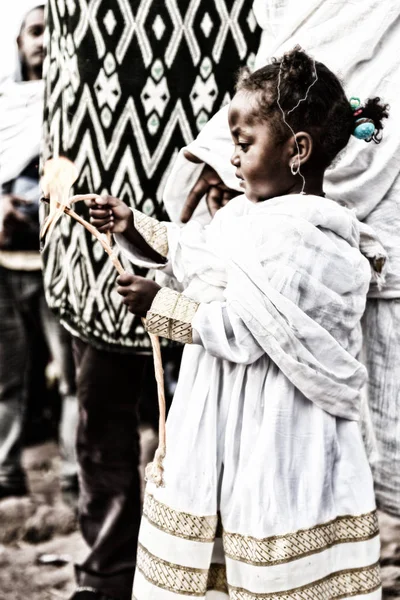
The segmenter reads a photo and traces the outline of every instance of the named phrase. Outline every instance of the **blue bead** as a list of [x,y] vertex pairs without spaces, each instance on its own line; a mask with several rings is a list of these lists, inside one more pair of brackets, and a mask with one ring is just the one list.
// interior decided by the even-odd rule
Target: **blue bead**
[[369,139],[372,137],[375,131],[375,127],[373,123],[366,122],[368,123],[362,123],[356,126],[354,130],[353,134],[356,138],[364,140]]
[[351,97],[349,101],[351,107],[353,111],[360,107],[361,106],[361,102],[359,98],[357,97]]

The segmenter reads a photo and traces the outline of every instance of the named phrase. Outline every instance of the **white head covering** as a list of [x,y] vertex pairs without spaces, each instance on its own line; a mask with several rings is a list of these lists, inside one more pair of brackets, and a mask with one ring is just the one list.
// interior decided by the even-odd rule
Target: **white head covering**
[[0,185],[16,178],[33,159],[39,155],[40,151],[41,133],[43,114],[44,90],[44,80],[32,81],[22,81],[21,66],[18,54],[18,49],[16,41],[24,18],[34,8],[41,5],[41,0],[20,0],[17,9],[14,13],[14,25],[10,27],[14,34],[15,55],[14,74],[4,78],[0,83]]
[[0,50],[2,58],[0,69],[0,87],[11,79],[15,81],[21,81],[22,79],[20,59],[16,40],[19,34],[23,20],[30,11],[39,6],[46,4],[46,0],[14,0],[11,6],[4,17],[0,22]]

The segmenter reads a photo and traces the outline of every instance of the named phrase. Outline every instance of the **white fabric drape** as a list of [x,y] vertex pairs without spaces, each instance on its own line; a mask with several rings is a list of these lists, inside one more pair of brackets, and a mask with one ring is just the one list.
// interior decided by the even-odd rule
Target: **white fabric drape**
[[41,132],[43,116],[44,86],[43,80],[24,82],[17,82],[9,80],[1,86],[0,91],[0,185],[16,178],[35,157],[40,157]]

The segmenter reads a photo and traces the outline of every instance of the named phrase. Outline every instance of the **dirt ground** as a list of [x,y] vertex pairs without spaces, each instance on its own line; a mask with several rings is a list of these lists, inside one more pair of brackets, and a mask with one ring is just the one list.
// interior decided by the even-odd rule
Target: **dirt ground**
[[[68,506],[62,501],[58,478],[59,462],[57,447],[55,443],[48,443],[25,450],[24,463],[31,493],[29,498],[11,498],[0,501],[0,600],[46,600],[67,599],[73,590],[73,562],[83,559],[87,550],[78,531],[74,508]],[[42,564],[42,559],[58,557],[59,561],[54,564]]]
[[[26,450],[24,460],[28,475],[31,492],[31,498],[9,499],[0,502],[0,600],[67,600],[74,589],[74,563],[84,559],[87,549],[78,531],[74,511],[62,502],[58,481],[58,457],[56,445],[49,443]],[[380,518],[382,545],[382,573],[384,585],[384,600],[393,600],[400,597],[400,521],[381,513]],[[143,463],[147,463],[147,459],[154,447],[154,440],[151,434],[145,430],[142,434]]]

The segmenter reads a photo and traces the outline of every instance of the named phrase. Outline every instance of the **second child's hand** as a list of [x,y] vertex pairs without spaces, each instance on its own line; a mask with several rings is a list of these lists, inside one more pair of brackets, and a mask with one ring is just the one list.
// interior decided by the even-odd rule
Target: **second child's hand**
[[[194,212],[204,195],[206,196],[206,201],[208,209],[212,218],[218,210],[224,206],[234,197],[242,193],[238,191],[228,188],[223,182],[221,178],[215,170],[210,165],[205,164],[200,176],[190,192],[186,200],[181,213],[181,219],[182,223],[187,223],[191,218]],[[187,160],[192,163],[199,164],[203,162],[189,151],[185,150],[184,155]]]

